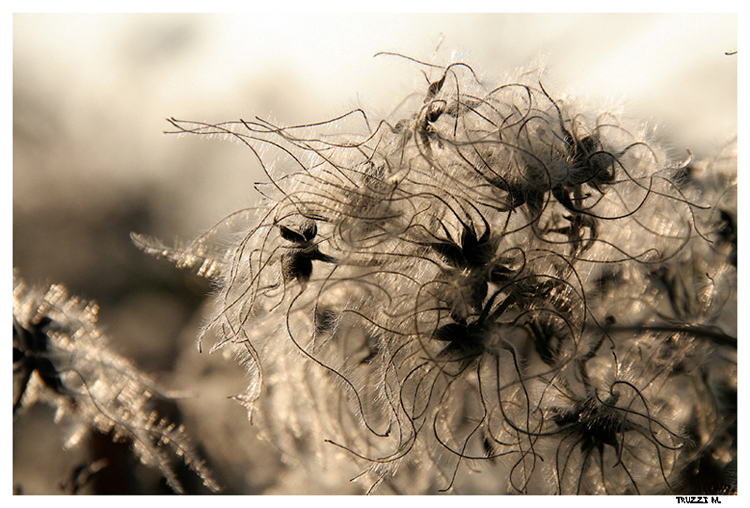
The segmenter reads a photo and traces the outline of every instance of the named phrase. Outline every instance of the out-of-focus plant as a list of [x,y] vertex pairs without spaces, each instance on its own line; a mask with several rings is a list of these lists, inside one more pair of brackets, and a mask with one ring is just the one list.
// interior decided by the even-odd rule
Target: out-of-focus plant
[[[133,364],[110,349],[107,337],[96,327],[98,306],[69,295],[62,285],[53,285],[44,290],[31,288],[14,273],[13,302],[13,418],[38,402],[45,403],[56,409],[55,422],[64,425],[68,434],[64,444],[66,448],[78,446],[91,430],[131,444],[134,452],[144,464],[159,469],[170,487],[180,494],[184,491],[175,471],[173,456],[178,456],[198,475],[209,489],[218,491],[219,487],[182,428],[169,421],[155,409],[155,402],[168,396],[150,378],[139,371]],[[83,477],[89,477],[108,465],[105,458],[80,468],[74,475],[73,483],[83,483]],[[80,484],[64,488],[72,492],[78,491]]]
[[[600,494],[733,493],[736,489],[736,155],[733,147],[709,164],[661,149],[651,128],[629,121],[616,105],[594,111],[548,92],[538,71],[521,71],[494,84],[460,61],[442,66],[414,61],[425,70],[427,85],[404,100],[391,116],[378,122],[359,109],[325,122],[284,127],[262,119],[211,124],[171,119],[175,132],[230,137],[248,146],[270,179],[257,187],[265,198],[257,208],[239,210],[189,245],[174,248],[137,234],[132,238],[147,252],[195,269],[217,283],[216,310],[205,329],[220,338],[212,349],[230,348],[247,368],[251,383],[237,400],[246,406],[252,420],[286,454],[340,465],[343,475],[356,466],[370,491],[381,485],[395,492],[443,491],[548,494]],[[272,168],[266,161],[274,149],[279,155]]]

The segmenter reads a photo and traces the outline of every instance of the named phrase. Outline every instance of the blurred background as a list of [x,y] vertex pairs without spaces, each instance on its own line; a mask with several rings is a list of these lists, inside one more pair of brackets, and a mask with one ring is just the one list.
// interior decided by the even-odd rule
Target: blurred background
[[[230,359],[198,353],[193,342],[206,314],[203,301],[210,288],[207,282],[138,251],[130,242],[130,231],[154,235],[168,242],[193,239],[232,211],[251,205],[257,197],[252,183],[266,179],[250,151],[241,144],[195,136],[164,135],[168,117],[214,123],[258,116],[281,125],[321,121],[362,106],[374,120],[386,116],[411,91],[424,89],[426,82],[418,65],[401,58],[372,55],[386,50],[443,65],[453,54],[489,78],[534,62],[545,62],[548,88],[602,100],[613,96],[624,102],[626,115],[661,124],[661,138],[679,154],[711,157],[735,138],[737,130],[737,56],[725,55],[737,50],[737,15],[728,14],[286,14],[228,15],[144,14],[133,15],[15,14],[13,24],[13,264],[29,284],[63,283],[75,294],[101,304],[100,323],[116,349],[170,389],[189,392],[190,398],[179,401],[177,418],[185,423],[228,493],[357,493],[359,487],[332,473],[316,472],[314,483],[306,479],[306,466],[282,462],[268,446],[255,438],[244,409],[227,397],[245,389],[242,369]],[[92,442],[78,451],[61,451],[64,429],[56,428],[49,409],[37,407],[16,419],[13,430],[13,484],[20,493],[61,494],[60,482],[103,445]],[[110,493],[166,493],[156,474],[132,464],[134,482],[111,487]],[[107,492],[107,486],[93,485],[89,492]]]

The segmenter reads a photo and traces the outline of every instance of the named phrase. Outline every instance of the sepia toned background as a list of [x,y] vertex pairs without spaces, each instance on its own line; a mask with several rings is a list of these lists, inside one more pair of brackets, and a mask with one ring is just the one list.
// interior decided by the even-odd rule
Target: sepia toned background
[[[15,14],[13,20],[13,264],[27,282],[37,285],[64,283],[72,293],[101,304],[100,321],[115,349],[170,389],[186,392],[179,404],[180,416],[228,493],[359,493],[358,487],[330,471],[309,471],[311,465],[284,463],[254,435],[243,408],[226,398],[244,389],[242,369],[229,359],[197,353],[194,340],[205,316],[204,297],[212,289],[205,281],[137,251],[128,238],[131,231],[157,236],[169,243],[176,238],[192,239],[234,210],[249,206],[257,197],[252,184],[265,178],[251,152],[241,145],[220,139],[166,135],[168,117],[214,123],[258,116],[282,124],[315,122],[362,107],[374,118],[386,116],[405,96],[426,83],[418,65],[400,57],[372,55],[387,50],[441,65],[453,57],[469,63],[481,74],[501,78],[508,70],[535,62],[546,66],[545,87],[586,96],[596,103],[613,96],[624,103],[626,115],[661,124],[661,139],[678,154],[710,157],[737,136],[737,56],[725,55],[737,49],[737,16],[726,14],[618,14],[596,15],[572,14],[305,14],[181,15]],[[61,494],[59,484],[74,467],[104,445],[94,442],[81,450],[61,451],[64,429],[54,426],[52,411],[38,406],[13,422],[13,486],[27,494]],[[157,474],[132,464],[133,482],[117,484],[110,493],[163,493]]]

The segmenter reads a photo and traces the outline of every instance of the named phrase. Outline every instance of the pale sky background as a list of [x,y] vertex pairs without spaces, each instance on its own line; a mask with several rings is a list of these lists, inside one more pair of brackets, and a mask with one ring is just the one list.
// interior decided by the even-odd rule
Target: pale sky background
[[[382,115],[425,81],[418,66],[398,58],[372,57],[377,51],[394,51],[430,61],[442,35],[442,62],[451,51],[487,75],[501,77],[505,72],[542,57],[548,64],[547,78],[560,89],[598,98],[619,97],[627,104],[626,112],[639,119],[660,121],[675,147],[706,155],[736,134],[737,57],[723,54],[737,48],[737,23],[735,15],[541,14],[260,14],[230,15],[23,15],[14,15],[15,198],[18,206],[35,207],[38,200],[63,199],[108,200],[111,186],[129,188],[145,181],[158,185],[173,181],[174,201],[167,196],[162,213],[171,231],[192,236],[247,200],[245,189],[260,176],[249,152],[227,143],[161,135],[168,127],[165,117],[214,122],[259,116],[291,124],[330,118],[358,106]],[[34,140],[23,146],[26,135]]]

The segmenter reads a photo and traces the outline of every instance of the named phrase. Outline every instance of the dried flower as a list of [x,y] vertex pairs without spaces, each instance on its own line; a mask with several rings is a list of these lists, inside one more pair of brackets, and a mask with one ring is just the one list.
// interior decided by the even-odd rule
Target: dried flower
[[[246,393],[236,397],[284,452],[349,465],[357,462],[371,490],[384,482],[397,492],[446,490],[467,483],[485,492],[655,494],[691,490],[684,480],[689,468],[709,453],[733,460],[737,449],[731,404],[719,402],[719,392],[734,384],[725,362],[736,363],[731,310],[736,301],[734,203],[730,196],[735,168],[726,163],[723,180],[710,185],[694,171],[695,163],[674,160],[654,141],[652,130],[630,123],[616,109],[586,112],[569,99],[555,99],[542,84],[540,75],[521,71],[500,84],[489,84],[462,61],[442,67],[419,62],[430,73],[428,88],[409,97],[392,116],[375,124],[359,109],[325,122],[284,127],[260,120],[208,124],[170,119],[177,132],[229,136],[242,142],[256,155],[270,181],[259,189],[265,198],[257,208],[238,211],[188,247],[170,248],[135,234],[134,241],[148,252],[196,269],[219,283],[215,313],[206,328],[221,337],[215,348],[232,348],[248,370],[251,381]],[[481,486],[457,475],[464,465],[486,468]],[[258,153],[265,145],[280,149],[283,157],[270,168]],[[214,237],[229,233],[235,236],[224,251]],[[731,490],[736,482],[727,474],[718,483]]]
[[113,352],[109,347],[107,339],[96,326],[98,309],[96,305],[71,296],[62,285],[52,285],[45,291],[32,288],[14,276],[13,303],[14,416],[39,401],[56,408],[55,422],[69,425],[70,431],[65,443],[65,448],[76,447],[89,430],[96,430],[106,435],[111,433],[115,439],[130,442],[135,453],[143,463],[159,469],[172,489],[179,493],[183,491],[173,468],[172,454],[179,456],[199,475],[207,487],[215,491],[219,490],[208,469],[193,447],[183,429],[161,417],[153,408],[153,402],[164,395],[153,381],[134,367],[129,361]]

